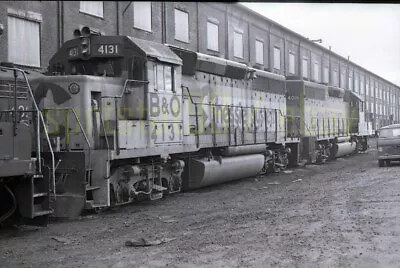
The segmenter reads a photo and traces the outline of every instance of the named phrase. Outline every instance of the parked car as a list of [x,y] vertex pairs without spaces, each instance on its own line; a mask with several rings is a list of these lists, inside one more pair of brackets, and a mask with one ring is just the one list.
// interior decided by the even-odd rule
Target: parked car
[[391,161],[400,161],[400,124],[394,124],[383,127],[379,130],[377,144],[377,152],[379,167],[383,167],[385,164],[389,166]]

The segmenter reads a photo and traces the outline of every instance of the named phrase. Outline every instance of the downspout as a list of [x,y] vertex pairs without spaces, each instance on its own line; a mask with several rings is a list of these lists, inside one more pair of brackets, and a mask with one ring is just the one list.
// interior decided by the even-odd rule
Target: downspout
[[287,46],[286,41],[286,37],[284,33],[283,34],[283,47],[284,45],[283,50],[283,75],[286,76],[287,76],[286,64],[286,60],[287,50],[286,51]]
[[196,16],[197,22],[196,26],[197,42],[197,52],[200,52],[200,36],[199,31],[200,27],[199,24],[200,26],[199,15],[199,3],[201,2],[196,2]]
[[[225,56],[226,54],[225,58],[229,60],[230,53],[229,52],[229,34],[227,35],[225,35]],[[226,5],[225,16],[225,32],[228,33],[229,33],[229,28],[228,13],[228,9],[230,5]]]
[[299,37],[298,53],[298,74],[301,79],[303,78],[302,62],[303,58],[302,60],[301,49],[301,41]]
[[273,71],[271,59],[272,55],[271,46],[271,34],[272,22],[269,26],[268,33],[268,69],[271,73]]
[[161,3],[161,13],[162,29],[162,43],[164,44],[168,43],[166,41],[166,14],[165,16],[166,12],[166,6],[164,1],[162,2]]
[[[334,84],[332,80],[332,73],[333,69],[332,71],[331,55],[331,46],[329,46],[329,68],[328,85],[334,86]],[[339,88],[340,86],[340,82],[338,86]],[[339,82],[339,79],[338,80]]]
[[64,42],[64,5],[63,1],[58,1],[60,4],[60,29],[59,27],[60,31],[60,43],[59,48],[61,48],[61,47]]
[[60,20],[61,16],[60,7],[60,1],[57,1],[57,27],[58,31],[57,36],[57,47],[60,48],[61,41],[60,32],[60,28],[61,24]]
[[120,34],[120,27],[119,18],[120,20],[119,11],[119,1],[116,1],[116,26],[117,30],[116,32],[119,37]]

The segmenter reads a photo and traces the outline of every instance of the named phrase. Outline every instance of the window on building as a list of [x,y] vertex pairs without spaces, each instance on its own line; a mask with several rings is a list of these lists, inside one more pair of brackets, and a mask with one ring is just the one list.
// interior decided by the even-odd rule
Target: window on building
[[273,52],[273,57],[274,63],[273,65],[274,69],[280,70],[281,68],[281,52],[280,48],[274,47]]
[[335,86],[339,86],[338,79],[338,70],[334,70],[333,79],[333,85]]
[[256,40],[255,41],[255,49],[256,63],[259,64],[264,65],[264,43],[262,41]]
[[215,51],[219,51],[219,32],[218,25],[215,23],[208,21],[207,24],[207,49]]
[[360,89],[359,90],[360,94],[364,94],[363,95],[365,94],[364,83],[362,77],[360,80]]
[[340,86],[341,88],[345,88],[345,74],[343,71],[341,74],[340,82]]
[[243,58],[243,33],[242,33],[238,31],[234,31],[234,56],[238,58]]
[[295,74],[295,56],[293,52],[289,52],[289,73],[291,74]]
[[175,39],[184,42],[189,43],[189,16],[187,12],[177,9],[175,9],[174,20],[175,18]]
[[308,78],[308,60],[305,56],[302,61],[302,73],[303,77]]
[[370,96],[370,91],[369,84],[367,81],[366,86],[366,90],[365,88],[366,96]]
[[86,13],[92,15],[103,18],[103,1],[80,1],[80,12]]
[[323,76],[323,82],[327,84],[329,83],[329,67],[327,66],[324,67]]
[[314,62],[313,75],[314,80],[317,81],[319,80],[319,66],[318,62]]
[[355,82],[354,87],[354,91],[357,93],[359,93],[359,89],[358,78],[359,77],[355,76],[355,79],[354,84]]
[[28,66],[36,67],[40,67],[41,63],[40,60],[40,23],[34,21],[8,16],[8,61],[18,64]]
[[351,75],[349,75],[348,80],[348,88],[349,90],[353,90],[353,79]]
[[152,17],[151,2],[133,2],[133,13],[134,27],[143,30],[151,32],[152,30],[152,23],[151,19]]

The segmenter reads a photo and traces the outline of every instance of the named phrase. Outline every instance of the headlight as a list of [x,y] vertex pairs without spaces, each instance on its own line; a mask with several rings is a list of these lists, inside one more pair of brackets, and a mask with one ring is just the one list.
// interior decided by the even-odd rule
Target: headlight
[[378,150],[379,152],[383,152],[383,147],[379,146],[378,145]]

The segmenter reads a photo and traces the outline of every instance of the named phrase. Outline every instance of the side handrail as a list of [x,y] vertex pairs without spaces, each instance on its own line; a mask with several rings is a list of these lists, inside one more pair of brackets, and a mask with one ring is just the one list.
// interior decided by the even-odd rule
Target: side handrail
[[[116,122],[119,122],[118,121],[118,99],[121,99],[126,91],[127,84],[130,82],[134,82],[142,84],[147,84],[150,82],[148,81],[140,80],[136,80],[126,79],[124,83],[124,85],[121,92],[117,95],[111,96],[104,95],[106,96],[101,96],[102,100],[104,98],[109,98],[114,99],[115,103],[115,116]],[[117,149],[116,147],[117,155],[121,154],[120,153],[119,140],[119,130],[118,123],[117,123],[116,124],[116,130],[115,128],[116,134],[116,143]]]
[[[83,135],[85,140],[88,147],[89,159],[90,160],[91,147],[90,144],[89,140],[85,131],[78,117],[76,112],[73,108],[69,107],[65,107],[67,108],[55,108],[43,109],[46,111],[59,111],[57,110],[63,111],[67,111],[67,117],[68,115],[68,111],[72,111],[73,114],[77,123],[78,123],[80,129]],[[69,137],[68,127],[69,126],[66,126],[65,131],[68,133],[66,133]],[[90,166],[90,161],[89,164]]]
[[34,107],[34,108],[37,112],[38,116],[37,117],[37,134],[36,132],[37,138],[36,136],[37,142],[37,158],[39,169],[40,174],[41,172],[41,160],[40,131],[40,123],[41,121],[42,125],[50,151],[52,160],[51,167],[52,165],[52,175],[53,187],[54,199],[56,199],[55,182],[55,172],[54,168],[55,166],[55,162],[54,153],[52,149],[50,139],[48,133],[42,113],[38,107],[38,106],[34,97],[33,92],[28,79],[24,70],[18,68],[14,68],[2,67],[1,68],[20,72],[23,76],[26,82]]
[[140,80],[133,80],[127,79],[126,81],[125,79],[124,85],[121,92],[117,95],[113,96],[101,96],[101,98],[122,98],[124,94],[126,91],[126,87],[129,82],[134,82],[144,84],[148,84],[149,82],[150,81]]

